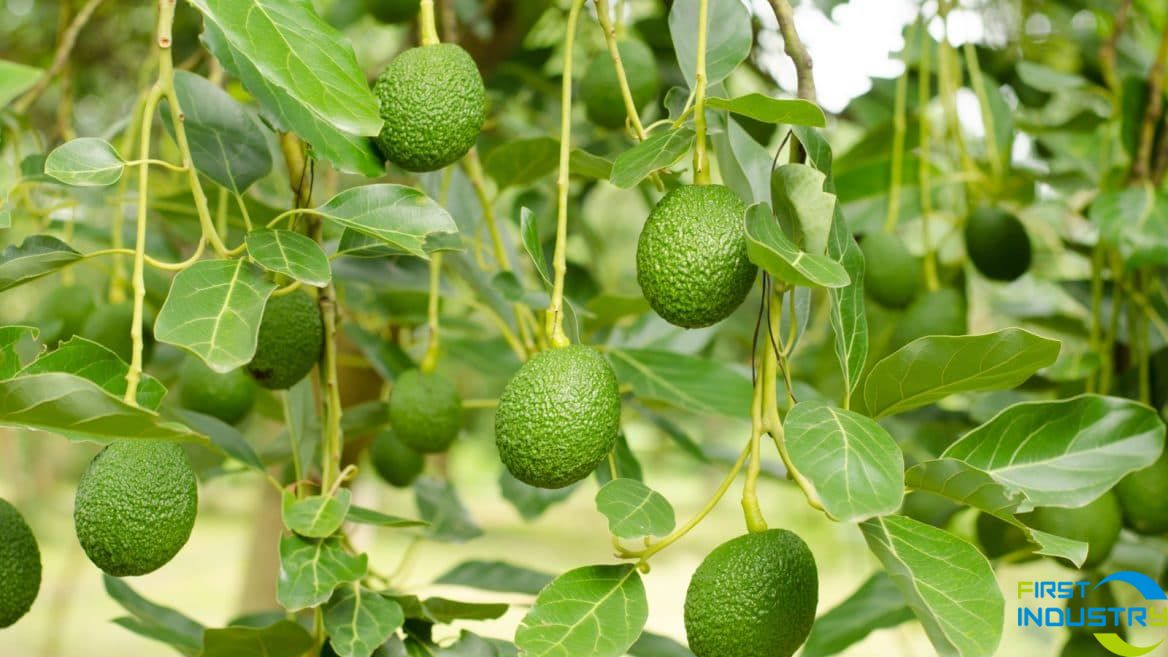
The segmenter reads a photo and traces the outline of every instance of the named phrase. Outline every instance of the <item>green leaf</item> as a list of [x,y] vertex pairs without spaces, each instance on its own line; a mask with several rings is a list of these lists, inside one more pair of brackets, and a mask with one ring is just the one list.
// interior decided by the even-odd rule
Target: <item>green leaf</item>
[[579,486],[574,485],[552,490],[534,487],[517,479],[504,467],[499,476],[500,491],[504,498],[519,512],[523,519],[530,522],[539,518],[550,508],[567,500],[576,490]]
[[1078,507],[1086,505],[1111,488],[1128,473],[1151,465],[1163,451],[1165,426],[1154,410],[1131,400],[1093,395],[1082,395],[1066,400],[1020,403],[1007,408],[989,421],[966,434],[945,450],[941,457],[961,460],[988,473],[1007,487],[1025,493],[1029,502],[1019,511],[1028,511],[1034,506]]
[[610,182],[618,187],[625,188],[632,188],[655,171],[671,166],[680,160],[690,149],[694,141],[696,132],[689,128],[677,128],[654,135],[642,142],[620,154],[613,163]]
[[1032,61],[1018,61],[1014,67],[1020,79],[1028,85],[1037,89],[1048,92],[1057,92],[1080,87],[1086,85],[1086,80],[1080,76],[1063,72]]
[[24,367],[18,349],[21,342],[35,340],[39,330],[33,326],[0,326],[0,380],[8,379],[14,376]]
[[638,640],[629,650],[629,654],[633,657],[693,657],[693,653],[684,646],[670,638],[648,632],[643,632]]
[[1118,191],[1106,191],[1099,194],[1091,204],[1088,213],[1091,221],[1098,225],[1102,240],[1118,248],[1126,263],[1132,266],[1156,266],[1168,264],[1168,198],[1157,192],[1150,182],[1141,186],[1131,187]]
[[272,625],[260,628],[238,627],[205,630],[203,637],[204,650],[200,657],[302,657],[313,645],[313,637],[295,621],[283,620]]
[[761,145],[736,121],[726,121],[726,126],[724,131],[711,135],[723,183],[745,199],[751,199],[755,202],[769,202],[771,197],[770,192],[770,180],[773,156]]
[[[174,83],[195,168],[219,185],[236,193],[242,193],[272,170],[272,160],[265,131],[247,109],[226,92],[199,75],[181,70],[175,72]],[[169,134],[174,138],[173,120],[166,110],[164,124]]]
[[635,395],[640,399],[658,401],[696,413],[740,417],[747,417],[753,388],[749,377],[725,363],[671,352],[645,349],[613,349],[607,353],[621,383],[631,386]]
[[110,143],[98,138],[79,138],[67,142],[50,152],[45,162],[45,174],[67,185],[82,187],[102,187],[111,185],[121,179],[125,166],[125,162]]
[[280,573],[277,585],[277,599],[282,606],[291,611],[315,607],[327,601],[338,586],[359,580],[367,574],[367,554],[352,555],[343,548],[340,537],[336,537],[315,541],[293,535],[282,538],[280,542]]
[[902,516],[888,516],[865,521],[860,526],[871,551],[877,556],[922,624],[935,649],[943,657],[990,657],[995,654],[1001,638],[1005,603],[990,564],[973,545],[941,529]]
[[437,623],[448,624],[461,620],[494,620],[505,614],[509,606],[504,603],[484,603],[459,601],[441,597],[431,597],[421,602],[427,618]]
[[[708,9],[708,30],[706,54],[706,66],[707,84],[716,84],[727,77],[749,54],[753,44],[753,33],[749,10],[740,2],[710,2]],[[675,0],[668,16],[669,27],[679,66],[690,88],[694,89],[699,26],[699,0]]]
[[622,657],[640,635],[649,614],[644,586],[634,565],[590,566],[576,569],[559,576],[541,592],[516,632],[515,643],[527,657]]
[[602,486],[616,478],[623,478],[643,482],[644,476],[642,467],[628,443],[627,437],[622,430],[618,435],[612,454],[616,466],[615,473],[607,460],[601,463],[594,472],[597,482]]
[[202,625],[176,610],[153,603],[136,593],[124,580],[102,574],[104,586],[109,596],[133,616],[137,623],[118,623],[134,632],[168,644],[186,655],[197,655],[202,651],[204,629]]
[[377,184],[356,187],[343,191],[315,210],[322,216],[343,226],[416,256],[423,257],[435,248],[427,247],[427,238],[457,235],[458,229],[451,215],[441,206],[417,189],[394,184]]
[[849,230],[837,203],[828,246],[828,256],[843,265],[851,280],[848,286],[829,289],[831,314],[830,318],[834,336],[834,347],[841,369],[845,391],[846,407],[860,382],[869,353],[869,337],[864,292],[865,261],[862,252]]
[[[73,337],[53,351],[43,354],[19,372],[18,376],[26,376],[56,372],[75,375],[95,383],[112,396],[121,399],[126,391],[126,375],[130,367],[115,354],[104,346],[80,337]],[[139,406],[156,412],[167,390],[157,379],[148,374],[143,374],[136,395]]]
[[342,590],[335,596],[324,615],[324,625],[333,649],[339,657],[369,657],[401,627],[405,619],[401,607],[395,602],[375,592],[367,590],[357,584]]
[[214,417],[183,409],[173,409],[169,412],[186,425],[208,437],[213,445],[227,456],[236,460],[263,476],[267,476],[268,472],[263,462],[237,428]]
[[341,34],[316,14],[311,3],[304,0],[257,0],[243,4],[232,0],[192,0],[192,4],[202,11],[208,22],[215,25],[239,56],[245,59],[270,81],[323,121],[342,131],[369,136],[377,135],[382,126],[377,104],[351,46]]
[[524,187],[557,170],[559,153],[559,140],[549,137],[530,138],[508,141],[488,152],[484,160],[484,170],[496,183],[500,190],[513,186]]
[[312,538],[323,538],[333,535],[344,523],[351,504],[351,490],[342,487],[332,496],[321,495],[305,497],[299,500],[287,491],[283,492],[282,514],[284,525],[292,531],[301,536]]
[[44,70],[5,60],[0,60],[0,110],[30,89],[44,74]]
[[548,285],[552,285],[552,276],[548,269],[548,265],[540,238],[538,219],[530,209],[522,207],[520,211],[520,229],[524,248],[544,282]]
[[825,174],[805,164],[786,164],[775,169],[771,176],[771,194],[773,209],[783,225],[808,254],[819,255],[826,253],[837,201],[835,194],[825,190]]
[[535,595],[553,580],[551,575],[500,561],[467,561],[455,567],[435,580],[435,584],[444,584],[474,588],[488,591],[521,593]]
[[597,510],[608,519],[610,533],[618,538],[635,539],[652,536],[662,537],[667,535],[674,529],[676,521],[674,510],[666,498],[639,481],[628,478],[617,478],[601,487],[596,496]]
[[893,513],[901,506],[904,487],[904,459],[900,448],[887,431],[873,420],[858,413],[833,407],[821,401],[809,400],[796,404],[789,412],[784,422],[787,449],[792,463],[811,488],[809,494],[814,495],[831,518],[846,522],[858,522],[875,516]]
[[809,126],[822,128],[826,126],[826,117],[817,104],[801,99],[776,99],[757,92],[729,99],[717,97],[711,97],[706,100],[708,106],[748,117],[765,123]]
[[452,484],[432,477],[420,477],[414,484],[415,501],[422,519],[429,523],[428,533],[436,540],[455,543],[462,542],[476,538],[482,534],[482,530],[476,525],[461,502]]
[[196,643],[193,647],[187,637],[178,634],[170,628],[152,624],[132,616],[123,616],[112,619],[111,622],[141,637],[165,644],[186,657],[197,657],[203,653],[201,630]]
[[844,601],[818,618],[815,623],[801,653],[803,657],[827,657],[834,655],[859,642],[875,630],[897,626],[914,618],[912,610],[906,603],[904,597],[887,573],[880,571],[874,574],[858,589]]
[[225,373],[248,364],[255,354],[260,323],[267,300],[276,288],[275,284],[265,278],[259,268],[244,259],[200,261],[177,274],[155,323],[154,332],[157,341],[181,347],[197,355],[214,371]]
[[749,258],[777,279],[792,285],[833,288],[844,287],[851,281],[848,274],[842,265],[827,256],[804,252],[786,235],[767,204],[758,203],[748,208],[745,218],[745,228],[747,240],[747,251]]
[[330,281],[332,277],[331,267],[327,256],[318,243],[306,236],[292,231],[262,228],[246,234],[246,243],[249,257],[266,270],[287,276],[303,283],[317,287],[325,287]]
[[958,336],[930,336],[918,339],[878,362],[871,370],[864,388],[864,400],[868,412],[875,417],[887,416],[922,407],[957,393],[1010,389],[1022,383],[1039,370],[1054,363],[1060,350],[1060,342],[1041,337],[1020,328],[1009,328],[989,334]]
[[179,424],[165,421],[153,411],[126,404],[87,379],[64,373],[45,373],[0,381],[0,426],[21,427],[55,433],[74,440],[90,440],[104,443],[124,439],[142,439],[192,441],[206,441],[204,437]]
[[427,522],[398,517],[382,513],[372,509],[353,505],[349,507],[346,520],[353,523],[392,528],[421,527],[427,526]]
[[571,151],[569,157],[569,167],[571,175],[600,180],[608,180],[611,175],[613,165],[612,161],[584,150],[577,148]]
[[58,239],[48,235],[32,235],[25,238],[20,245],[8,245],[0,255],[0,292],[52,273],[81,259],[82,255],[71,247]]

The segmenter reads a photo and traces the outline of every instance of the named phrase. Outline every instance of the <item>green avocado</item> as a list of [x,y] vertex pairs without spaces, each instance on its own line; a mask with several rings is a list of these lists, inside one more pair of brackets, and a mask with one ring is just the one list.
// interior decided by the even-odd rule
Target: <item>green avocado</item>
[[1168,450],[1155,463],[1148,467],[1130,474],[1120,481],[1114,490],[1123,512],[1124,524],[1131,530],[1144,535],[1156,535],[1168,533],[1168,506],[1165,502],[1168,497]]
[[378,434],[374,439],[370,448],[370,458],[375,470],[385,482],[396,487],[407,487],[421,474],[425,465],[425,457],[400,440],[390,428]]
[[187,542],[195,522],[198,498],[196,476],[183,449],[177,443],[134,439],[111,443],[94,457],[81,479],[76,492],[74,516],[76,534],[83,549],[91,561],[105,572],[115,577],[136,576],[152,572],[169,562]]
[[1078,508],[1040,507],[1031,512],[1017,515],[1019,519],[1034,529],[1087,543],[1089,547],[1087,558],[1081,568],[1086,569],[1097,567],[1108,558],[1118,539],[1122,526],[1122,512],[1116,495],[1111,490],[1088,505]]
[[895,329],[889,346],[891,350],[895,350],[919,338],[934,335],[961,335],[966,333],[967,327],[966,313],[967,309],[965,299],[957,290],[950,288],[943,288],[925,294],[917,298],[905,311]]
[[226,373],[219,373],[206,366],[199,357],[190,356],[186,360],[179,374],[182,406],[190,410],[217,418],[229,424],[235,424],[244,418],[251,409],[255,399],[256,383],[241,367]]
[[318,305],[313,297],[301,290],[289,294],[271,297],[268,301],[260,324],[256,351],[252,361],[246,366],[246,370],[260,386],[270,389],[282,390],[290,388],[306,376],[320,359],[323,347],[324,334],[323,323]]
[[382,23],[392,24],[401,23],[412,20],[418,13],[420,8],[420,0],[365,0],[364,4],[367,13]]
[[[624,127],[627,113],[615,67],[607,50],[592,57],[580,84],[580,92],[589,120],[596,125],[612,129]],[[649,47],[640,40],[626,39],[618,42],[617,47],[635,107],[640,111],[657,96],[660,82],[655,58]]]
[[992,560],[1002,558],[1010,555],[1031,553],[1035,547],[1029,542],[1024,531],[1015,525],[1006,522],[992,515],[983,512],[978,514],[975,525],[977,541],[986,557]]
[[395,381],[389,400],[389,420],[398,438],[407,446],[421,453],[435,453],[445,451],[458,435],[463,423],[462,402],[456,387],[451,380],[438,373],[423,373],[416,369],[404,373]]
[[475,62],[465,50],[453,43],[410,48],[393,59],[378,79],[374,87],[384,124],[376,142],[386,159],[408,171],[421,172],[437,170],[457,161],[474,145],[486,118],[486,98],[484,84]]
[[885,307],[898,309],[908,306],[917,295],[921,287],[922,273],[920,261],[910,253],[896,236],[881,232],[866,235],[860,244],[865,260],[864,284],[866,290],[871,297]]
[[1126,638],[1126,623],[1114,623],[1114,615],[1108,614],[1105,620],[1088,616],[1087,610],[1093,608],[1115,608],[1120,606],[1109,584],[1101,586],[1093,586],[1088,589],[1086,597],[1078,595],[1080,589],[1076,589],[1076,596],[1067,600],[1066,607],[1068,616],[1066,625],[1071,633],[1091,636],[1098,632],[1114,633]]
[[42,573],[41,557],[36,538],[18,510],[5,500],[0,498],[0,571],[3,575],[0,579],[0,628],[6,628],[12,625],[27,613],[38,595]]
[[41,329],[40,340],[51,348],[62,342],[67,341],[83,329],[95,306],[93,293],[89,288],[82,285],[67,285],[52,289],[39,306],[33,323]]
[[791,657],[806,640],[814,623],[818,598],[818,576],[814,557],[805,542],[794,533],[779,528],[737,537],[719,546],[702,561],[690,581],[684,604],[684,620],[689,647],[696,657]]
[[961,507],[947,498],[927,491],[914,491],[905,495],[899,513],[915,520],[937,527],[944,527],[950,519]]
[[619,431],[621,403],[615,374],[611,366],[598,351],[585,346],[573,345],[538,353],[522,366],[507,384],[500,398],[495,418],[496,442],[501,459],[513,476],[527,484],[548,489],[563,488],[588,476],[612,451]]
[[[132,357],[132,347],[131,328],[133,321],[133,304],[128,302],[113,304],[101,305],[91,314],[78,335],[104,346],[112,351],[125,362],[129,363]],[[148,360],[153,347],[152,322],[144,315],[143,322],[143,361]]]
[[992,280],[1007,282],[1017,279],[1029,269],[1032,256],[1030,239],[1022,223],[1016,216],[998,208],[980,207],[966,219],[964,235],[967,254],[975,266],[983,275]]
[[745,204],[730,188],[720,185],[688,185],[677,188],[665,195],[649,215],[639,239],[637,251],[637,279],[645,298],[659,315],[670,323],[687,328],[710,326],[728,317],[745,299],[754,283],[758,267],[748,259],[744,222]]

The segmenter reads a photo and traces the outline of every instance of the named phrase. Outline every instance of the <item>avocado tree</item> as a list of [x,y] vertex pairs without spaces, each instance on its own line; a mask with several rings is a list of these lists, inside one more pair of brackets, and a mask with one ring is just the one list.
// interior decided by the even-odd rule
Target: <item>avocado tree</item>
[[[22,6],[15,25],[60,25],[42,44],[29,28],[0,46],[0,234],[0,425],[37,443],[59,437],[103,445],[76,483],[73,530],[131,631],[188,656],[424,655],[566,657],[821,657],[843,652],[876,630],[917,622],[940,656],[996,655],[1008,618],[996,568],[1044,556],[1082,577],[1119,566],[1158,578],[1165,569],[1168,475],[1162,408],[1168,400],[1168,186],[1168,12],[1155,1],[925,2],[903,32],[902,74],[874,84],[830,118],[818,103],[811,61],[788,0],[502,0],[475,4],[445,0],[157,0],[130,11],[120,3],[65,1]],[[444,455],[484,443],[503,496],[531,522],[575,494],[595,497],[594,531],[611,533],[611,552],[559,574],[519,556],[451,563],[439,583],[525,596],[525,615],[509,637],[486,637],[473,624],[502,617],[508,604],[421,596],[368,554],[352,530],[409,533],[419,541],[464,542],[483,533],[464,506]],[[271,608],[213,628],[182,614],[182,598],[147,601],[126,578],[162,569],[188,543],[203,481],[225,476],[251,478],[278,494],[280,523]],[[739,498],[744,526],[704,559],[687,588],[680,640],[646,632],[652,564],[716,511],[727,493]],[[819,602],[819,571],[834,570],[759,487],[764,477],[794,487],[818,517],[862,536],[876,572],[835,608]],[[43,572],[37,540],[13,500],[0,500],[0,628],[15,624],[36,602]],[[658,489],[646,444],[721,477],[694,514],[681,519]],[[414,492],[417,513],[357,504],[352,484],[371,477]],[[1121,628],[1070,638],[1065,655],[1134,648]],[[959,42],[952,31],[962,20],[983,26],[984,38]],[[790,92],[776,82],[788,63],[796,72]],[[97,118],[80,98],[109,97]]]

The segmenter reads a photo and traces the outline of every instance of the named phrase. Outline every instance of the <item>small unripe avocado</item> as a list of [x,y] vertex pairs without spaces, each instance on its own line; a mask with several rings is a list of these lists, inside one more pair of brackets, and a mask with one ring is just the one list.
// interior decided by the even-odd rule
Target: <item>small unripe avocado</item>
[[407,487],[420,475],[424,468],[425,462],[424,456],[401,441],[390,428],[376,435],[370,448],[370,459],[376,471],[385,482],[396,487]]
[[895,350],[919,338],[934,335],[963,335],[967,329],[967,306],[964,298],[956,289],[943,288],[925,294],[919,297],[908,307],[899,321],[891,339],[890,348]]
[[51,290],[38,309],[35,324],[41,328],[40,339],[44,344],[54,347],[60,342],[67,341],[82,330],[94,309],[93,291],[82,285],[66,285]]
[[1168,498],[1168,450],[1153,465],[1130,474],[1120,481],[1114,490],[1123,512],[1124,524],[1131,530],[1144,535],[1156,535],[1168,533],[1168,506],[1165,502]]
[[376,141],[385,159],[409,171],[421,172],[437,170],[458,160],[474,145],[486,118],[485,88],[476,64],[469,54],[458,45],[445,43],[408,49],[393,59],[378,79],[374,87],[384,124]]
[[169,562],[187,542],[195,521],[198,501],[196,476],[183,449],[177,443],[143,440],[123,440],[109,445],[94,457],[81,479],[76,492],[74,516],[77,537],[88,558],[103,571],[115,577],[136,576],[152,572]]
[[268,301],[260,324],[256,351],[252,361],[246,367],[247,371],[261,387],[280,391],[290,388],[306,376],[321,357],[324,335],[323,323],[318,305],[310,295],[300,290],[286,295],[271,297]]
[[706,327],[723,320],[742,304],[754,283],[758,267],[748,259],[744,223],[745,203],[730,188],[720,185],[688,185],[677,188],[664,196],[650,214],[639,238],[637,253],[637,279],[645,298],[659,315],[670,323],[687,328]]
[[186,359],[179,376],[181,384],[181,402],[183,407],[196,412],[215,417],[229,424],[234,424],[246,417],[254,402],[256,391],[256,383],[241,367],[226,373],[219,373],[206,366],[199,358],[191,356]]
[[415,369],[404,373],[395,381],[389,400],[389,419],[396,435],[407,446],[421,453],[435,453],[445,451],[457,436],[462,426],[463,416],[461,399],[454,383],[444,376],[435,372],[423,373]]
[[538,353],[522,366],[507,384],[501,395],[495,418],[496,443],[503,463],[514,477],[527,484],[548,489],[563,488],[588,476],[605,460],[614,447],[619,430],[621,405],[616,376],[611,366],[598,351],[586,346],[574,345]]
[[967,255],[979,271],[989,279],[1006,282],[1015,280],[1029,269],[1032,255],[1030,239],[1022,223],[1016,216],[998,208],[980,207],[967,218],[964,233]]
[[381,22],[391,24],[405,22],[411,20],[418,14],[420,7],[420,0],[364,0],[366,12]]
[[696,657],[791,657],[806,640],[814,623],[818,598],[818,575],[813,555],[804,541],[794,533],[779,528],[745,535],[724,543],[708,555],[695,571],[687,591],[684,609],[684,619],[689,647]]
[[861,242],[861,247],[865,260],[865,288],[869,295],[883,306],[890,308],[904,308],[916,297],[921,285],[922,277],[921,265],[918,259],[910,253],[896,236],[886,233],[880,232],[866,235]]
[[19,511],[5,500],[0,499],[0,628],[6,628],[12,625],[29,611],[38,594],[41,581],[42,569],[40,553],[35,537]]
[[[615,67],[607,51],[592,58],[581,81],[580,94],[590,121],[598,126],[614,129],[623,127],[628,116]],[[640,111],[658,95],[659,79],[656,61],[650,48],[643,42],[633,39],[619,41],[617,47],[635,107]]]
[[[101,305],[91,314],[78,335],[104,346],[112,351],[128,364],[132,357],[132,348],[131,327],[133,323],[133,304],[129,302],[115,304]],[[143,321],[143,359],[148,360],[153,344],[152,323],[144,316]]]
[[1117,497],[1113,492],[1109,491],[1102,496],[1086,506],[1078,508],[1040,507],[1031,512],[1017,516],[1025,523],[1038,530],[1087,543],[1089,547],[1087,559],[1080,568],[1087,569],[1097,567],[1108,558],[1118,539],[1122,526],[1122,514]]
[[994,516],[983,512],[978,515],[975,526],[977,541],[986,557],[990,559],[999,559],[1009,555],[1022,554],[1026,552],[1032,552],[1033,548],[1022,529],[1012,524],[1006,522]]

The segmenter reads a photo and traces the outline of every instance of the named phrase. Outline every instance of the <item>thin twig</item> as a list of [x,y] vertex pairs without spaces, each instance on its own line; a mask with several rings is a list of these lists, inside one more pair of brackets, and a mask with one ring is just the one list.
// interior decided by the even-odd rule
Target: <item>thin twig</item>
[[774,11],[785,46],[785,52],[793,60],[797,74],[797,94],[799,98],[815,102],[817,97],[813,73],[813,62],[811,57],[799,36],[795,25],[793,8],[787,0],[769,0]]
[[1122,0],[1115,16],[1114,28],[1108,38],[1100,47],[1099,54],[1103,75],[1108,86],[1114,92],[1118,93],[1120,86],[1116,69],[1116,54],[1118,41],[1127,24],[1133,0]]
[[1132,167],[1132,180],[1151,180],[1152,155],[1156,128],[1163,114],[1163,101],[1162,94],[1165,83],[1165,68],[1168,63],[1168,22],[1162,32],[1154,63],[1147,77],[1148,87],[1147,103],[1143,118],[1136,157]]
[[75,46],[78,35],[104,0],[88,0],[67,28],[62,34],[51,65],[29,91],[13,104],[13,109],[16,114],[23,114],[44,92],[55,77],[59,74],[66,64]]

